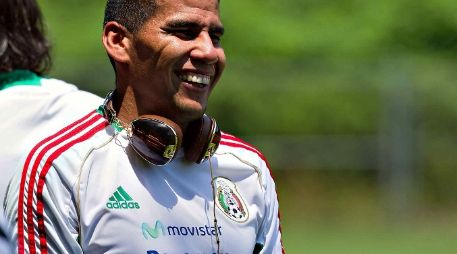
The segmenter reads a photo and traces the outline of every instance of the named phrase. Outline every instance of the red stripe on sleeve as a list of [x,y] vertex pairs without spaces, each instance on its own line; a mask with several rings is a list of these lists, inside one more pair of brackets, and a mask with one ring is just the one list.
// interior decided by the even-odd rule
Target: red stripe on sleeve
[[[47,151],[62,141],[63,138],[70,138],[83,129],[82,126],[87,127],[94,123],[103,116],[94,111],[64,128],[55,134],[38,143],[29,154],[27,158],[23,169],[19,191],[18,206],[18,253],[23,254],[25,251],[25,246],[24,231],[28,230],[28,237],[27,241],[29,248],[29,252],[34,254],[36,252],[33,216],[33,192],[36,173],[39,166],[39,163],[42,159]],[[74,130],[43,148],[34,161],[33,166],[30,173],[27,194],[27,206],[24,202],[28,169],[34,155],[42,146],[51,140],[63,134],[83,122],[83,124]],[[24,207],[25,205],[26,213],[27,229],[24,228]],[[84,123],[84,122],[88,117],[90,120]]]
[[[269,171],[271,177],[274,179],[274,176],[271,170],[271,168],[268,161],[264,155],[256,148],[250,144],[239,138],[230,134],[224,133],[222,133],[222,138],[227,140],[229,141],[221,141],[220,144],[238,148],[243,148],[253,152],[257,154],[266,164]],[[282,240],[281,238],[281,244],[282,254],[285,254],[285,251]],[[282,232],[281,223],[279,223],[279,229],[278,229],[282,236]],[[278,209],[278,218],[280,222],[280,213]],[[231,141],[239,142],[238,143],[230,142]]]
[[[33,147],[33,148],[27,157],[23,169],[21,177],[19,192],[18,203],[18,243],[17,241],[18,249],[18,254],[24,254],[25,251],[24,248],[25,241],[24,236],[24,208],[25,186],[27,175],[29,165],[33,156],[40,147],[51,140],[69,130],[82,122],[95,112],[94,110],[88,114],[80,119],[67,126],[56,133],[46,138]],[[32,250],[29,250],[31,254],[36,252],[32,252]]]
[[51,167],[53,161],[64,152],[76,144],[84,141],[88,139],[101,130],[103,130],[109,123],[105,121],[96,126],[85,134],[78,138],[61,147],[54,152],[49,157],[46,161],[44,166],[40,174],[37,189],[37,210],[38,230],[40,241],[40,249],[42,254],[47,254],[46,229],[44,223],[44,210],[43,191],[46,179],[46,175]]

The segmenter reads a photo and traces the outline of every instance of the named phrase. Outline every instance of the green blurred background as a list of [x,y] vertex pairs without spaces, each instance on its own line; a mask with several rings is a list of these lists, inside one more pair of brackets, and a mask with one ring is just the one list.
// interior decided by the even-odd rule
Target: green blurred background
[[[288,253],[340,254],[457,253],[457,134],[457,86],[457,0],[388,0],[372,1],[350,0],[329,1],[323,0],[287,0],[281,1],[231,0],[221,2],[221,14],[226,30],[223,43],[228,59],[226,71],[210,100],[209,113],[217,118],[223,130],[241,137],[260,148],[270,161],[277,184],[280,201],[284,244]],[[54,66],[50,75],[76,84],[81,88],[103,96],[113,87],[113,73],[101,44],[101,35],[104,1],[40,0],[53,44]]]

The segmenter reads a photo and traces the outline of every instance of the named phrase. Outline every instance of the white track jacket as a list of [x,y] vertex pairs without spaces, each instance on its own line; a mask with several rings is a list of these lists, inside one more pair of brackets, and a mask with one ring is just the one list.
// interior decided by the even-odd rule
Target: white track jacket
[[14,224],[17,230],[13,237],[17,239],[18,253],[53,253],[57,254],[76,253],[194,254],[213,253],[234,254],[269,253],[283,253],[276,190],[266,160],[259,151],[236,137],[224,133],[218,150],[210,160],[200,164],[185,162],[182,153],[167,165],[159,167],[147,163],[129,146],[126,131],[117,132],[96,110],[38,143],[23,161],[24,166],[12,180],[10,190],[7,195],[6,210],[10,223]]
[[40,77],[31,72],[23,70],[18,70],[10,73],[4,73],[0,74],[0,117],[0,132],[4,134],[0,142],[0,202],[3,202],[4,197],[8,182],[14,173],[21,157],[25,156],[28,152],[37,142],[86,114],[90,110],[97,107],[104,99],[97,96],[80,90],[75,86],[60,80]]

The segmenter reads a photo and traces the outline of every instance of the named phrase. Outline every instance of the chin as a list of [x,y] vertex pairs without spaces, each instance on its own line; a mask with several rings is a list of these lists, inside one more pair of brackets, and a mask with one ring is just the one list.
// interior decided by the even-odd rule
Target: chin
[[205,110],[203,109],[189,109],[185,111],[184,110],[183,118],[185,118],[190,121],[198,119],[202,117],[205,112]]
[[178,115],[181,120],[186,121],[191,121],[202,117],[206,110],[206,105],[207,104],[203,105],[199,103],[195,103],[193,104],[186,104],[184,105],[182,104],[178,106],[178,111],[176,115]]

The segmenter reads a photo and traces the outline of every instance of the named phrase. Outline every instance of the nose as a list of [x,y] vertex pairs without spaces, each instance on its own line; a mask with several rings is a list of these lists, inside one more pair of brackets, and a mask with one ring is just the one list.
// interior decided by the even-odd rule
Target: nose
[[204,31],[203,30],[195,40],[195,46],[190,53],[190,57],[193,59],[201,61],[207,64],[213,64],[215,63],[219,60],[218,47],[215,46],[211,37],[208,32]]

